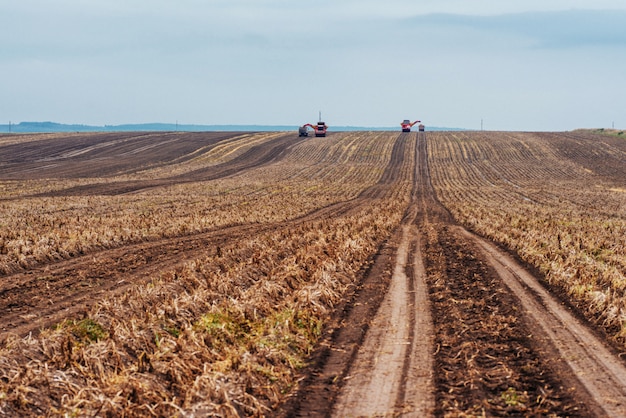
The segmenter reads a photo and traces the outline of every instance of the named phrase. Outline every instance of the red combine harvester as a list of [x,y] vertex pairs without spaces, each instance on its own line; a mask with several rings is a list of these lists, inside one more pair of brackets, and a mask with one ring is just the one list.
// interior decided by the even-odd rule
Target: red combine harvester
[[412,127],[416,124],[420,122],[419,120],[412,122],[410,120],[406,119],[401,123],[402,131],[403,132],[410,132]]
[[316,137],[325,137],[328,127],[325,123],[325,122],[320,121],[315,125],[310,124],[306,124],[299,128],[299,136],[308,136],[308,134],[307,127],[311,127],[314,131]]

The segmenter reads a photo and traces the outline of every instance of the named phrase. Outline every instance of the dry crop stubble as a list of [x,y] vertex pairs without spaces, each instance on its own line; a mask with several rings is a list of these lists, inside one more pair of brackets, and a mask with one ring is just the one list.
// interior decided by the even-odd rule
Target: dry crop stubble
[[[278,163],[217,182],[171,186],[165,191],[153,190],[129,195],[97,197],[105,219],[117,220],[116,211],[128,212],[130,221],[119,226],[131,236],[146,240],[144,229],[159,228],[162,223],[190,222],[189,230],[207,228],[191,221],[212,216],[237,222],[256,223],[283,222],[273,229],[230,241],[219,247],[207,248],[205,256],[163,273],[118,295],[104,298],[88,311],[34,337],[8,339],[0,349],[0,409],[7,414],[38,415],[50,410],[54,413],[103,416],[172,415],[185,413],[262,416],[281,403],[296,383],[298,373],[320,333],[325,320],[346,291],[354,286],[361,269],[367,268],[372,255],[400,221],[408,200],[409,178],[405,176],[387,187],[384,196],[368,199],[328,218],[296,219],[323,206],[355,199],[361,192],[379,180],[398,135],[389,133],[376,135],[338,134],[324,140],[301,143],[309,152],[298,152],[298,147]],[[89,217],[78,205],[86,197],[66,197],[54,202],[56,209],[65,202],[59,213],[75,210],[76,218]],[[124,246],[124,235],[111,227],[111,241]],[[74,226],[86,236],[99,233],[88,229],[94,223],[86,221],[86,231]],[[183,200],[190,190],[209,195]],[[215,206],[215,215],[194,212]],[[28,205],[32,199],[16,200],[15,205]],[[217,227],[228,223],[223,220],[214,222]],[[155,234],[168,235],[160,230]]]
[[[20,386],[35,389],[41,381],[30,376],[45,376],[56,390],[65,393],[73,387],[83,389],[68,392],[74,396],[64,400],[42,399],[35,395],[23,403],[31,408],[57,407],[61,411],[80,410],[114,414],[143,412],[145,407],[158,405],[158,414],[169,414],[177,412],[168,402],[174,402],[174,398],[188,400],[178,406],[187,410],[208,410],[204,399],[224,402],[215,412],[227,407],[249,415],[263,414],[276,405],[294,383],[295,372],[302,366],[319,333],[324,318],[355,279],[356,269],[364,265],[377,243],[393,226],[392,217],[387,218],[387,225],[375,223],[372,214],[361,213],[358,218],[312,225],[305,235],[300,227],[293,231],[280,231],[239,243],[205,260],[198,260],[179,271],[167,274],[116,299],[106,299],[88,316],[110,334],[101,341],[86,341],[76,336],[73,327],[62,326],[59,330],[42,334],[39,341],[48,348],[15,340],[12,349],[4,348],[2,357],[19,359],[6,372],[19,377]],[[54,373],[60,369],[67,377],[56,383]],[[128,396],[122,404],[117,395],[121,391]],[[294,267],[293,257],[307,260]],[[38,359],[37,363],[25,362],[25,358]],[[6,389],[7,398],[11,397],[14,393]]]
[[599,324],[621,348],[626,345],[626,256],[626,194],[618,191],[624,187],[625,174],[623,162],[626,158],[626,144],[617,140],[608,144],[591,134],[553,134],[468,132],[464,133],[434,133],[430,135],[429,147],[433,184],[441,200],[461,223],[482,235],[506,246],[545,275],[547,282],[562,289],[572,303],[578,306],[592,322]]
[[[388,158],[389,142],[378,136],[369,137],[354,134],[339,138],[333,146],[323,142],[302,144],[279,165],[262,168],[252,173],[212,182],[180,184],[120,196],[98,196],[30,197],[33,191],[26,188],[21,191],[23,197],[0,203],[0,274],[6,274],[49,261],[68,258],[97,250],[118,247],[126,244],[197,233],[230,225],[274,222],[295,218],[320,207],[355,197],[359,191],[375,182]],[[273,138],[277,135],[259,134],[260,139],[249,135],[231,140],[241,149]],[[367,160],[350,159],[348,153],[353,149],[366,149]],[[202,155],[188,162],[197,169],[198,160],[214,162]],[[234,157],[238,154],[231,149],[219,158],[223,158],[227,155]],[[160,173],[150,172],[149,179]]]

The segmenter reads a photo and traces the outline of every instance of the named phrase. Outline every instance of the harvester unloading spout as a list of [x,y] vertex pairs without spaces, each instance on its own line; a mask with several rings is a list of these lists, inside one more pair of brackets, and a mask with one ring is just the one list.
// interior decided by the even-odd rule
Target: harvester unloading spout
[[308,136],[308,133],[307,128],[310,127],[312,128],[314,132],[316,137],[325,137],[328,127],[325,123],[325,122],[320,121],[315,125],[310,124],[306,124],[299,128],[299,136]]
[[402,132],[410,132],[412,127],[416,124],[422,122],[418,120],[412,122],[406,118],[401,124]]

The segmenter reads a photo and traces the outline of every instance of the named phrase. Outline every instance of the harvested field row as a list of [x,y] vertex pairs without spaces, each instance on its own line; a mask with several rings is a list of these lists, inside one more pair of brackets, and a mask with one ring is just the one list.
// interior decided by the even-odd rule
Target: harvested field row
[[[577,366],[576,376],[571,370],[571,361],[587,354],[590,349],[599,350],[601,343],[593,338],[583,338],[575,331],[579,326],[574,319],[555,320],[541,307],[529,313],[520,304],[520,300],[533,301],[537,297],[501,274],[491,256],[487,257],[476,243],[477,239],[454,224],[451,216],[435,197],[430,181],[425,137],[419,134],[412,198],[401,229],[395,234],[402,239],[391,241],[399,247],[385,247],[368,273],[360,290],[342,311],[338,326],[325,334],[297,393],[281,416],[598,416],[622,414],[626,394],[619,386],[626,378],[626,370],[617,359],[609,364],[615,367],[600,366],[603,360],[586,367]],[[559,327],[561,335],[543,336],[538,325],[550,330]],[[558,351],[564,346],[572,350],[563,358]],[[523,271],[521,267],[510,261],[512,271]],[[423,311],[432,305],[431,315]],[[577,338],[575,345],[567,338]]]
[[[143,192],[117,196],[108,196],[110,183],[115,187],[124,181],[116,178],[108,180],[106,184],[95,182],[79,187],[90,191],[91,196],[57,196],[62,190],[38,196],[0,202],[0,274],[6,274],[37,265],[128,244],[199,233],[226,226],[254,223],[275,222],[294,218],[327,205],[356,197],[360,191],[374,183],[381,175],[391,151],[388,138],[372,137],[362,139],[358,145],[368,159],[346,160],[346,144],[354,144],[355,136],[347,135],[330,148],[323,142],[318,142],[321,154],[326,155],[327,159],[309,159],[317,143],[299,143],[296,148],[305,150],[287,154],[278,168],[259,168],[247,175],[242,167],[237,178],[220,178],[219,182],[196,182],[198,171],[211,169],[210,161],[204,161],[205,168],[188,171],[189,178],[173,181],[157,178],[155,185],[166,183],[167,187],[154,187]],[[240,137],[240,147],[249,147],[259,141]],[[29,184],[22,184],[21,194],[31,196]],[[275,139],[276,135],[260,134],[261,142]],[[295,146],[283,141],[282,150]],[[63,185],[65,180],[55,179],[53,183]],[[159,168],[158,174],[172,174]],[[38,191],[40,182],[36,181],[33,187]],[[257,161],[253,156],[242,161]],[[229,154],[238,161],[236,153]],[[187,164],[197,164],[193,159]],[[150,172],[149,179],[156,174]]]
[[28,142],[27,137],[19,143],[0,144],[0,178],[21,180],[28,179],[67,178],[100,178],[122,175],[187,160],[193,157],[197,151],[209,149],[222,141],[236,136],[236,133],[122,133],[72,134],[48,136]]
[[[376,245],[393,225],[375,222],[371,213],[363,212],[347,219],[301,225],[297,228],[263,234],[216,249],[207,258],[195,260],[174,271],[164,272],[144,285],[134,287],[117,297],[105,298],[84,315],[64,322],[54,331],[44,332],[37,338],[7,341],[1,353],[3,376],[12,383],[1,388],[7,412],[38,414],[50,409],[65,413],[80,410],[82,414],[98,413],[106,416],[142,414],[173,415],[181,409],[193,412],[232,415],[261,415],[278,406],[282,393],[289,390],[321,330],[324,319],[354,281],[360,266],[365,266]],[[51,382],[49,392],[43,393],[37,389],[45,382]],[[26,393],[15,392],[16,387],[28,389]]]
[[583,310],[591,321],[601,326],[623,350],[626,345],[626,256],[626,163],[626,143],[623,139],[583,133],[561,134],[529,134],[472,132],[455,134],[432,133],[430,154],[433,183],[439,197],[459,221],[471,229],[510,248],[543,273],[548,283],[559,288],[568,299]]
[[473,243],[458,233],[450,214],[439,203],[433,190],[430,166],[430,147],[436,146],[429,132],[429,141],[420,141],[421,160],[419,201],[422,215],[417,221],[423,232],[423,253],[426,278],[430,293],[436,349],[434,350],[436,398],[435,416],[589,416],[594,410],[580,397],[584,390],[550,350],[550,343],[538,340],[533,330],[534,326],[519,307],[516,297],[505,286],[502,279],[487,262]]
[[429,230],[426,245],[427,272],[431,289],[437,348],[435,358],[436,365],[437,407],[436,416],[589,416],[590,412],[586,404],[576,397],[574,389],[560,381],[559,372],[554,361],[550,361],[531,338],[532,329],[525,321],[512,294],[477,256],[477,251],[456,236],[446,227],[434,227]]
[[[41,197],[14,198],[3,203],[6,211],[29,208],[34,215],[26,226],[46,227],[45,217],[68,219],[67,214],[75,209],[74,227],[87,232],[103,214],[115,221],[117,208],[132,219],[147,216],[155,227],[179,218],[191,228],[171,235],[140,236],[146,223],[125,224],[125,228],[148,242],[136,244],[120,240],[109,250],[88,249],[89,257],[69,255],[65,262],[44,259],[20,266],[26,272],[2,278],[3,297],[32,292],[31,322],[41,313],[36,303],[47,304],[45,298],[37,298],[38,286],[55,285],[45,274],[58,268],[58,277],[71,279],[64,285],[70,288],[85,284],[98,300],[87,302],[74,289],[58,305],[78,304],[53,316],[59,325],[29,338],[5,332],[1,350],[0,409],[7,414],[34,415],[45,413],[112,416],[127,415],[175,415],[183,411],[208,414],[261,416],[279,405],[297,377],[333,308],[354,285],[381,243],[399,223],[408,198],[409,178],[397,176],[410,171],[410,162],[402,162],[407,141],[398,141],[395,133],[368,138],[347,134],[319,144],[327,153],[326,158],[308,159],[309,153],[291,153],[299,144],[285,146],[279,162],[248,168],[229,178],[152,189],[128,195]],[[218,221],[210,227],[195,227],[186,207],[214,211],[197,217],[205,220],[213,215]],[[91,280],[95,258],[105,266],[107,257],[121,261],[118,268],[112,263]],[[157,204],[161,198],[171,205],[190,191],[197,193],[176,207]],[[80,283],[71,281],[74,269],[84,269]],[[239,222],[222,221],[232,210],[240,216]],[[283,163],[292,170],[290,176],[279,176]],[[222,199],[219,206],[201,194]],[[168,243],[183,245],[173,253]],[[102,214],[89,218],[93,207]],[[10,286],[19,278],[25,286]],[[314,142],[300,144],[316,149]],[[56,223],[49,231],[59,231]]]
[[[500,133],[380,133],[352,132],[305,139],[286,133],[231,134],[221,138],[193,136],[195,145],[181,155],[166,153],[177,134],[153,135],[150,140],[93,135],[73,143],[69,136],[34,136],[0,141],[0,147],[22,145],[21,162],[5,160],[0,166],[24,174],[33,167],[36,141],[55,158],[67,159],[74,173],[87,172],[91,153],[112,157],[153,152],[143,167],[127,167],[105,177],[72,178],[66,166],[44,168],[58,177],[0,180],[0,187],[10,191],[0,203],[5,253],[5,275],[0,278],[0,413],[9,415],[148,416],[216,415],[221,416],[342,416],[357,410],[363,415],[498,416],[541,415],[567,416],[620,415],[626,404],[626,368],[570,315],[553,314],[556,302],[524,268],[494,246],[457,226],[453,216],[484,236],[492,235],[531,260],[554,261],[566,256],[584,268],[577,251],[603,247],[592,259],[620,269],[619,240],[612,235],[623,213],[608,206],[624,187],[618,175],[589,171],[589,159],[571,160],[561,157],[571,139],[563,135]],[[571,247],[576,230],[596,227],[609,225],[599,238]],[[544,224],[559,238],[541,237],[540,245],[528,247],[527,231],[538,233]],[[594,150],[609,159],[619,157],[619,147],[613,142]],[[590,207],[597,185],[616,194],[598,194],[604,209]],[[53,236],[51,257],[36,237]],[[593,178],[593,186],[578,191],[571,185]],[[593,145],[576,133],[577,149]],[[558,188],[541,181],[549,174]],[[350,382],[368,382],[351,391]],[[545,277],[557,277],[555,267]]]

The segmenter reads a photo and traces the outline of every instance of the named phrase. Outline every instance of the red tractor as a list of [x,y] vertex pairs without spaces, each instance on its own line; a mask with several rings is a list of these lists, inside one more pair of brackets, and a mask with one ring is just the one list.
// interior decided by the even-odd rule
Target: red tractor
[[410,132],[412,127],[416,124],[420,122],[419,120],[412,122],[410,120],[406,119],[401,123],[402,132]]
[[308,136],[307,127],[311,127],[314,131],[316,137],[325,137],[328,127],[325,123],[325,122],[320,121],[315,125],[310,124],[306,124],[299,128],[299,136]]

